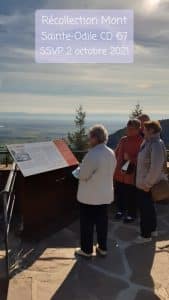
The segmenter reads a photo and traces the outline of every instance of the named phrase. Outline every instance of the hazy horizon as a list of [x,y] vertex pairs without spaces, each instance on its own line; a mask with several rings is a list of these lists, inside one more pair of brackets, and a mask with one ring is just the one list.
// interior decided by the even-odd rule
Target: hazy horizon
[[[27,118],[25,117],[33,118],[37,116],[41,119],[48,117],[52,118],[53,117],[57,117],[62,119],[63,117],[68,118],[72,117],[73,115],[75,118],[76,111],[72,112],[62,113],[50,113],[26,112],[19,111],[15,112],[11,111],[7,111],[1,112],[0,110],[0,117],[2,118],[8,115],[9,116],[13,116],[21,118]],[[111,112],[104,113],[106,112],[98,113],[86,112],[86,118],[87,118],[91,119],[101,117],[99,116],[106,118],[110,118],[112,119],[113,117],[117,119],[123,117],[124,117],[125,120],[129,119],[132,110],[129,112],[124,113],[118,112],[115,113]],[[169,117],[169,113],[157,113],[159,114],[150,113],[151,120],[152,119],[157,119],[159,120],[164,119],[168,119]],[[143,110],[144,111],[142,112],[147,114],[147,112]]]
[[[1,113],[0,111],[0,138],[1,144],[12,144],[16,143],[37,142],[51,140],[57,138],[65,138],[69,132],[73,132],[75,129],[74,119],[75,117],[75,113],[71,114],[34,114],[19,112],[11,112]],[[96,123],[100,123],[104,125],[108,130],[109,134],[111,134],[122,128],[124,128],[129,118],[129,114],[115,114],[111,113],[107,114],[104,113],[96,114],[87,113],[85,125],[87,129]],[[160,118],[160,116],[150,115],[155,119],[166,119],[164,116]]]

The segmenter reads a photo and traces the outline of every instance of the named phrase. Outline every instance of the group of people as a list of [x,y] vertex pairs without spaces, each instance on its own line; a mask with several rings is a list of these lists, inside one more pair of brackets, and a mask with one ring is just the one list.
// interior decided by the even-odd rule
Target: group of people
[[89,258],[93,255],[94,233],[94,229],[96,226],[97,240],[96,253],[102,256],[107,256],[108,211],[108,207],[115,197],[116,208],[115,219],[127,223],[134,222],[139,214],[140,220],[140,234],[135,242],[138,243],[146,243],[151,241],[153,237],[157,237],[157,219],[155,207],[151,191],[152,187],[162,180],[168,180],[164,167],[166,163],[166,151],[164,143],[161,138],[162,127],[158,121],[151,121],[148,115],[142,115],[137,119],[130,119],[127,124],[126,136],[122,137],[115,150],[111,149],[107,146],[108,133],[105,127],[101,125],[97,125],[91,128],[89,132],[89,139],[90,149],[80,165],[78,194],[77,196],[80,206],[80,233],[81,239],[80,244],[80,248],[76,249],[75,254]]

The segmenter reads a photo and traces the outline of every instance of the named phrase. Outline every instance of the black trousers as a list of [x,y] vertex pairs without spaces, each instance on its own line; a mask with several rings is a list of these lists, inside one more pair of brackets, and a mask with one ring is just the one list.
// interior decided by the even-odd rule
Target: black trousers
[[137,190],[135,186],[134,185],[126,184],[119,182],[116,181],[115,184],[115,199],[117,207],[118,212],[125,214],[134,218],[137,216],[137,205],[138,207],[137,200]]
[[145,238],[147,238],[151,237],[151,233],[156,230],[157,224],[157,218],[156,214],[155,205],[151,195],[151,192],[146,192],[142,190],[138,189],[137,192],[139,209],[140,213],[140,222],[141,236]]
[[107,250],[107,243],[108,221],[108,205],[89,205],[80,203],[80,226],[81,244],[81,248],[84,252],[89,254],[93,252],[94,232],[94,227],[96,226],[97,237],[97,241],[100,248],[105,251]]

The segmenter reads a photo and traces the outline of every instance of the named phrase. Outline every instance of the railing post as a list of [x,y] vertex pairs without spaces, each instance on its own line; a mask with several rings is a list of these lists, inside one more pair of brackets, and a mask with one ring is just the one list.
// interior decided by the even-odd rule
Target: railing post
[[10,225],[12,217],[15,200],[15,195],[12,196],[13,191],[15,182],[16,174],[16,164],[14,163],[10,172],[6,185],[4,189],[0,194],[0,196],[3,202],[3,211],[4,231],[4,238],[5,250],[5,254],[6,274],[8,280],[10,276],[10,269],[9,252],[9,248],[8,237],[10,229]]
[[6,168],[8,167],[8,155],[7,153],[5,157],[6,159],[5,158]]
[[8,236],[8,224],[7,209],[8,193],[9,192],[4,191],[3,194],[3,203],[4,219],[4,227],[5,235],[4,239],[6,255],[6,273],[8,280],[9,278],[9,253]]
[[[0,164],[4,164],[7,168],[10,162],[11,164],[13,160],[14,159],[12,159],[10,154],[8,150],[2,150],[4,151],[0,150]],[[2,158],[1,156],[2,154]]]

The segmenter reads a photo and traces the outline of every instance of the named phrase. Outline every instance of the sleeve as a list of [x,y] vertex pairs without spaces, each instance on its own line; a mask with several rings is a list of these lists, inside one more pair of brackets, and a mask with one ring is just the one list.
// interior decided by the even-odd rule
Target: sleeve
[[114,177],[115,170],[117,166],[117,161],[114,150],[112,154],[113,156],[113,161],[112,165],[113,171],[113,175]]
[[81,181],[87,181],[91,179],[94,174],[97,170],[97,165],[96,158],[93,154],[93,153],[89,151],[89,152],[84,158],[80,166],[80,170],[79,179]]
[[120,146],[120,141],[119,143],[116,147],[114,151],[117,158],[119,152]]
[[119,156],[120,152],[120,150],[121,152],[123,147],[124,141],[124,137],[122,137],[119,142],[114,151],[116,158]]
[[137,154],[130,157],[130,162],[135,165],[137,165],[137,161],[138,153]]
[[138,141],[138,145],[136,145],[136,149],[135,154],[130,156],[130,160],[132,164],[137,165],[137,161],[139,152],[142,144],[142,140],[141,139],[139,143]]
[[145,179],[145,184],[146,188],[151,189],[154,184],[156,184],[159,177],[163,168],[164,160],[164,151],[162,148],[161,144],[157,143],[153,143],[155,144],[152,144],[151,155],[151,161],[150,168],[147,175]]

